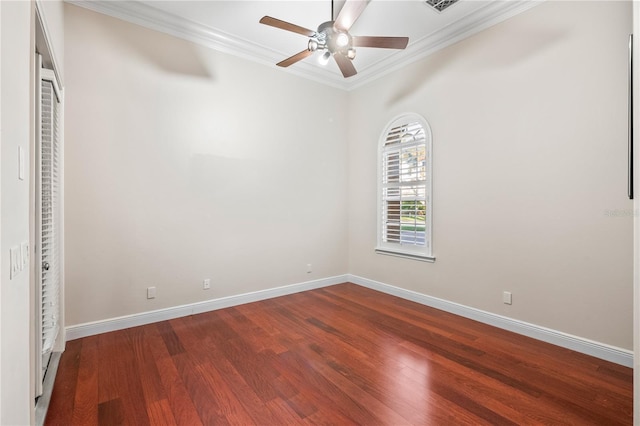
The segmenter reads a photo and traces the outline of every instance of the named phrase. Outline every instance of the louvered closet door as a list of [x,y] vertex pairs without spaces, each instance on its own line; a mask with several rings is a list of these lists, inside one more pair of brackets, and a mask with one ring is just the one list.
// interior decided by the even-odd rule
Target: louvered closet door
[[60,236],[60,153],[61,127],[60,118],[61,112],[59,90],[58,92],[54,74],[44,68],[41,72],[41,125],[39,155],[39,169],[40,173],[39,186],[39,211],[40,241],[38,247],[41,272],[39,277],[40,289],[39,308],[41,315],[41,347],[42,361],[41,370],[43,379],[60,328],[59,319],[60,269],[60,248],[59,244]]

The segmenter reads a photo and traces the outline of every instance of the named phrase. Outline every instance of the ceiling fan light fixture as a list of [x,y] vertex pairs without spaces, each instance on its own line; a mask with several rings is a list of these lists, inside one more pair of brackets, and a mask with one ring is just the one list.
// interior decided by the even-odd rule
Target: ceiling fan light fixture
[[352,60],[355,59],[356,55],[356,50],[352,47],[347,50],[347,57]]
[[331,56],[331,52],[328,50],[326,50],[323,54],[318,60],[318,62],[322,65],[327,65]]
[[338,32],[336,36],[335,41],[336,45],[340,48],[343,48],[349,45],[350,40],[349,35],[343,32]]
[[310,39],[308,43],[308,50],[312,52],[316,51],[318,48],[318,43],[316,40],[312,39]]

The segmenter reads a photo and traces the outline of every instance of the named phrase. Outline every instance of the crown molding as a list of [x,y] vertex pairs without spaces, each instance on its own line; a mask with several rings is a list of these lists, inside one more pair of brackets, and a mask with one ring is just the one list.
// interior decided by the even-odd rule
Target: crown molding
[[[90,10],[164,33],[228,54],[276,68],[275,64],[282,59],[282,54],[266,46],[239,38],[215,28],[206,26],[190,20],[176,16],[135,0],[114,1],[110,0],[65,0],[65,2]],[[350,85],[343,79],[341,75],[337,75],[329,70],[306,63],[300,62],[294,67],[277,69],[346,91]]]
[[496,0],[437,31],[409,44],[404,51],[399,51],[364,69],[350,80],[349,90],[363,86],[385,75],[425,58],[438,51],[530,9],[541,4],[547,0]]
[[[440,30],[412,43],[403,51],[397,52],[361,70],[353,77],[345,79],[335,71],[319,67],[309,62],[298,62],[295,67],[277,69],[342,90],[351,90],[369,83],[387,74],[424,58],[439,50],[536,6],[546,0],[496,0]],[[135,0],[114,1],[110,0],[64,0],[68,3],[187,40],[218,51],[273,67],[282,59],[282,54],[269,47],[240,38],[215,28],[206,26],[190,20],[176,16]]]

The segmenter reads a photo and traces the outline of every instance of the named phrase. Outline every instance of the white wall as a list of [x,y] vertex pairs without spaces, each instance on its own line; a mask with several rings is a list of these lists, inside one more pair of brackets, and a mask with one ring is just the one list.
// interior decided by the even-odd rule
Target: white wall
[[[627,40],[632,27],[630,2],[548,2],[353,92],[350,99],[349,182],[349,271],[353,274],[626,349],[632,349],[632,287],[633,253],[632,202],[626,199],[626,90]],[[376,231],[376,153],[379,134],[392,117],[404,111],[420,112],[430,123],[434,140],[434,253],[437,262],[431,264],[374,254]],[[502,291],[513,291],[513,306],[502,304]]]
[[2,271],[0,291],[0,331],[0,370],[2,379],[0,385],[1,408],[0,425],[24,425],[30,423],[33,410],[33,401],[31,396],[30,333],[30,314],[31,304],[29,284],[30,275],[28,268],[10,280],[9,258],[10,248],[29,240],[29,169],[23,181],[18,180],[18,147],[22,147],[27,156],[30,148],[32,132],[31,119],[31,64],[33,48],[32,31],[33,6],[28,2],[6,2],[1,2],[0,49],[2,58],[0,74],[1,82],[1,105],[0,128],[2,132],[2,141],[0,155],[1,178],[0,203],[2,210],[0,226],[2,230],[0,243],[1,249]]
[[[66,88],[65,131],[66,326],[344,274],[347,270],[347,212],[346,175],[347,93],[289,75],[279,70],[219,53],[185,41],[67,4],[65,11]],[[146,300],[146,287],[157,286],[157,298]],[[212,289],[203,291],[202,279],[211,278]],[[313,264],[313,273],[306,274],[307,263]]]

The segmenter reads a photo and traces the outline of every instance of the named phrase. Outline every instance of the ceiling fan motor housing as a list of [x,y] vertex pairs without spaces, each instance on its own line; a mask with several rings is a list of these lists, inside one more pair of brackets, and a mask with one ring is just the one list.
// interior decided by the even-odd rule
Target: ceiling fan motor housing
[[328,21],[321,24],[318,28],[317,32],[310,38],[308,48],[310,51],[323,50],[327,49],[331,54],[340,53],[352,59],[355,57],[355,50],[352,45],[352,36],[346,31],[340,31],[335,28],[334,21]]

